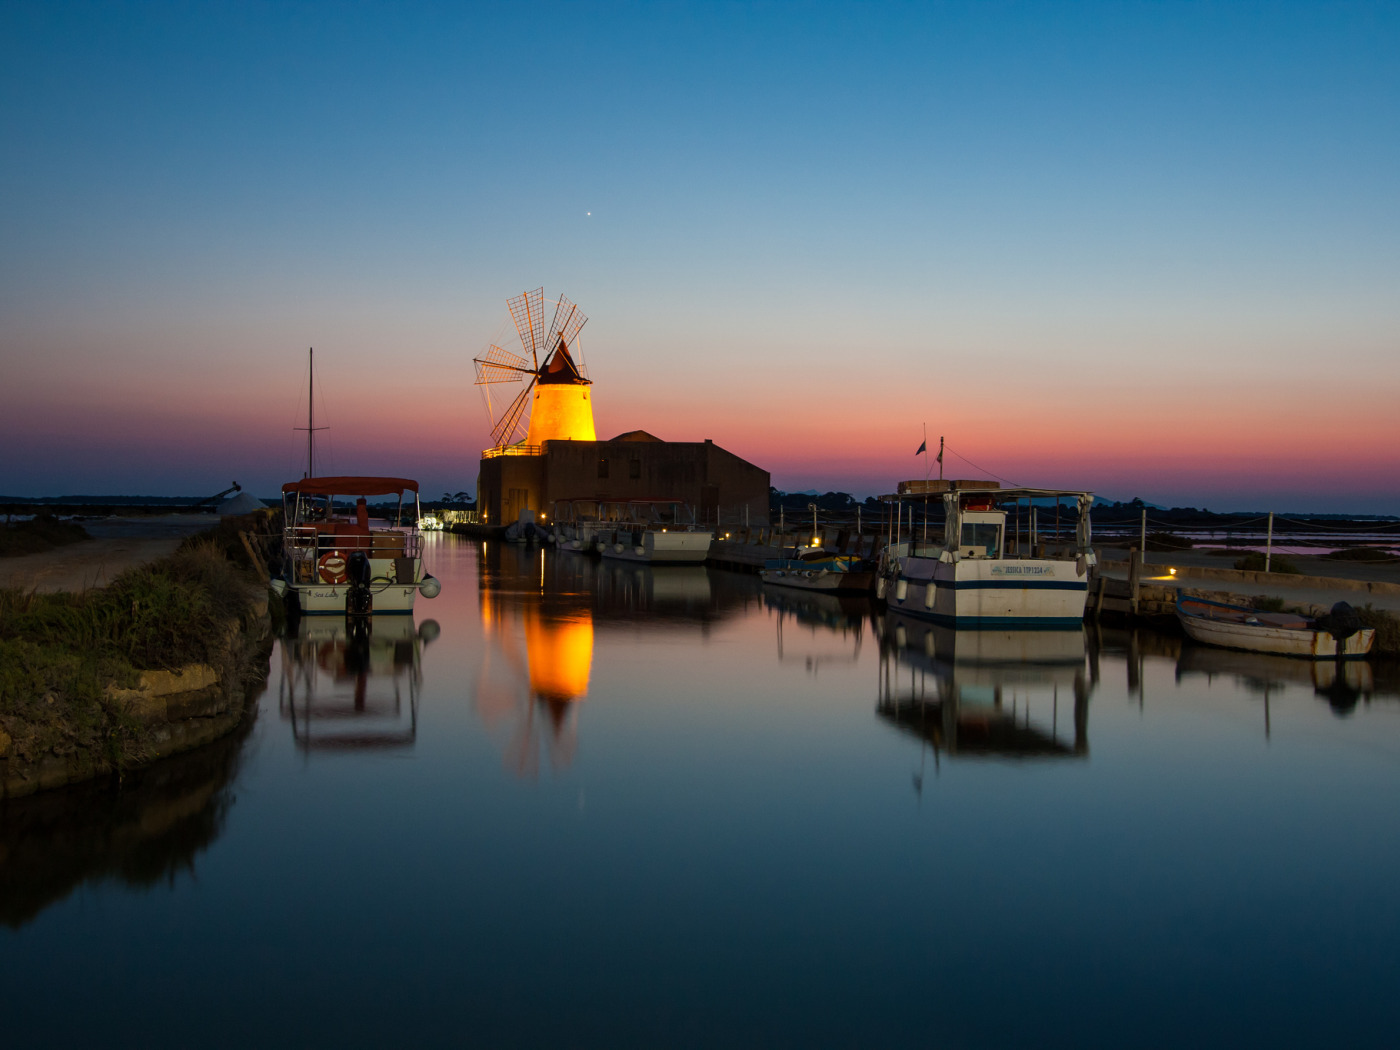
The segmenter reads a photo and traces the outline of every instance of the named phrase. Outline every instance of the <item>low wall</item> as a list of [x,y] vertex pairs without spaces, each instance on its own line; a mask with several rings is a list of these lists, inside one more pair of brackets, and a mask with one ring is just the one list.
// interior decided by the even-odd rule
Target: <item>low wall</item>
[[0,799],[12,798],[147,766],[161,759],[210,743],[237,727],[265,685],[271,648],[271,624],[266,595],[252,600],[242,619],[226,624],[218,668],[207,664],[191,664],[174,671],[142,671],[135,689],[107,688],[107,695],[141,726],[139,756],[118,770],[109,757],[92,748],[79,748],[67,754],[48,754],[27,758],[11,753],[11,740],[0,728]]

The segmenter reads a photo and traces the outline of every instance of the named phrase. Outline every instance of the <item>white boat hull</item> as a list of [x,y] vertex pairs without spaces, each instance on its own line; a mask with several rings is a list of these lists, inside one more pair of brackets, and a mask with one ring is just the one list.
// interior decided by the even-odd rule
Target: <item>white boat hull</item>
[[774,585],[827,593],[862,593],[870,591],[873,585],[874,573],[866,571],[844,572],[821,569],[762,569],[759,574],[764,583]]
[[[392,559],[370,559],[370,565],[374,580],[370,587],[373,615],[412,613],[415,598],[419,589],[416,584],[386,582],[395,578],[396,562]],[[350,587],[347,582],[331,583],[322,581],[304,582],[287,581],[286,592],[293,599],[302,615],[346,614],[346,599]],[[415,559],[414,575],[421,578],[422,572],[421,562]]]
[[927,618],[948,627],[1071,627],[1082,622],[1087,594],[1087,578],[1081,562],[1053,559],[966,559],[946,562],[933,557],[911,556],[898,559],[898,574],[880,581],[876,596],[884,598],[890,610]]
[[707,557],[713,536],[707,532],[662,532],[648,531],[640,535],[641,544],[634,542],[634,537],[626,533],[621,533],[611,542],[602,542],[599,549],[603,557],[617,560],[658,564],[703,563]]
[[1358,631],[1344,640],[1339,654],[1337,640],[1325,630],[1280,627],[1263,624],[1246,624],[1179,613],[1178,617],[1186,634],[1196,642],[1225,648],[1315,659],[1334,659],[1338,657],[1359,657],[1368,654],[1374,641],[1374,630],[1367,628]]

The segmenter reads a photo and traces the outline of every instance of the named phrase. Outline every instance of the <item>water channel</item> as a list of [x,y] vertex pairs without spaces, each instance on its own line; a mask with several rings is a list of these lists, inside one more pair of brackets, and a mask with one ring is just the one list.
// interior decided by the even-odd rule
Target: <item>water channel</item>
[[8,1045],[368,1045],[599,1046],[1292,1046],[1389,1044],[1398,1026],[1395,986],[1400,925],[1400,697],[1381,667],[1324,665],[1193,648],[1163,634],[1117,631],[956,633],[873,615],[868,603],[766,589],[755,577],[691,567],[649,569],[435,534],[425,555],[444,592],[410,618],[379,618],[369,638],[347,638],[342,621],[310,620],[276,646],[256,721],[233,738],[154,768],[119,791],[91,786],[15,801],[0,810],[0,1025]]

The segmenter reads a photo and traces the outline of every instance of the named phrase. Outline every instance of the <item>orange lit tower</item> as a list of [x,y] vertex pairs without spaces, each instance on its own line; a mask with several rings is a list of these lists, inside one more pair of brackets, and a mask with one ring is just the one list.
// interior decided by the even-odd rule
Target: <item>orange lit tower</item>
[[489,410],[491,384],[520,381],[529,375],[527,384],[498,420],[493,417],[492,437],[495,448],[512,444],[518,439],[527,408],[530,416],[523,444],[537,448],[550,440],[596,441],[589,387],[591,383],[571,349],[577,350],[577,336],[587,319],[565,296],[557,301],[547,335],[544,328],[544,301],[542,288],[507,300],[525,357],[492,344],[482,356],[475,359],[478,385],[485,385]]

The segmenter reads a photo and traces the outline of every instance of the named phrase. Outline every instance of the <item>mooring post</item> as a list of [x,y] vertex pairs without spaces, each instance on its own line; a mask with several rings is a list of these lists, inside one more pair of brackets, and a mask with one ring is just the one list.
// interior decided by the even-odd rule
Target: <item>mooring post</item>
[[1147,510],[1144,506],[1141,516],[1140,541],[1139,551],[1145,552],[1146,546]]
[[1130,552],[1130,569],[1129,573],[1130,599],[1131,614],[1136,617],[1138,613],[1139,593],[1142,562],[1142,552],[1136,548],[1132,548]]
[[1273,529],[1274,512],[1270,511],[1268,516],[1268,520],[1266,546],[1265,571],[1267,573],[1271,570],[1272,533]]

